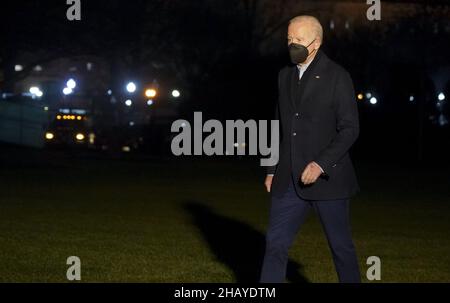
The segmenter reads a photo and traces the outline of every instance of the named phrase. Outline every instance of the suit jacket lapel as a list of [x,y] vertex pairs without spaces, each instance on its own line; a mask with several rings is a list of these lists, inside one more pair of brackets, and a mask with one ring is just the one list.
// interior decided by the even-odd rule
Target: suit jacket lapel
[[293,109],[296,109],[296,91],[298,84],[298,71],[297,66],[293,66],[291,69],[289,80],[290,98],[291,104]]

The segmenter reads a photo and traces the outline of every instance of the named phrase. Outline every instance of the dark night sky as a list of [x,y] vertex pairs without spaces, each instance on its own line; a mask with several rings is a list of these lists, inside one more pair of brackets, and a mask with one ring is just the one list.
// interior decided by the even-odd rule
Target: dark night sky
[[[287,53],[283,48],[284,40],[275,35],[271,41],[281,51],[267,52],[259,46],[260,34],[248,21],[256,23],[271,15],[269,10],[256,11],[253,16],[236,5],[239,1],[103,1],[82,1],[82,22],[67,22],[65,1],[2,1],[0,11],[0,51],[2,78],[0,89],[7,91],[14,66],[24,53],[31,54],[30,63],[80,55],[95,55],[111,62],[116,72],[111,73],[110,86],[115,87],[130,75],[143,78],[149,73],[156,74],[162,79],[174,79],[190,92],[182,110],[188,114],[194,110],[202,110],[208,117],[221,119],[230,118],[270,118],[276,97],[276,72],[288,62]],[[414,144],[417,135],[419,104],[424,104],[423,118],[431,147],[439,145],[449,133],[448,126],[442,127],[433,124],[429,117],[439,115],[436,106],[436,95],[441,91],[450,97],[448,72],[435,81],[437,67],[449,67],[450,40],[449,7],[446,1],[426,1],[430,6],[414,16],[399,17],[394,24],[381,21],[378,28],[356,25],[348,31],[339,28],[331,30],[326,19],[324,50],[328,55],[349,70],[354,81],[357,92],[371,91],[377,94],[380,103],[373,107],[366,102],[360,105],[362,127],[367,133],[365,145],[371,145],[370,140],[381,132],[391,134],[391,143],[398,144],[398,138],[403,138],[410,149]],[[384,1],[381,3],[397,3],[401,9],[412,5],[410,1]],[[319,1],[324,10],[332,6],[334,1]],[[408,97],[415,94],[417,102],[410,103]],[[319,8],[310,13],[323,16]],[[439,15],[429,12],[441,7]],[[414,4],[424,5],[425,1],[413,1]],[[448,115],[448,104],[442,112]],[[290,18],[296,13],[287,14]],[[284,29],[280,27],[281,36]]]

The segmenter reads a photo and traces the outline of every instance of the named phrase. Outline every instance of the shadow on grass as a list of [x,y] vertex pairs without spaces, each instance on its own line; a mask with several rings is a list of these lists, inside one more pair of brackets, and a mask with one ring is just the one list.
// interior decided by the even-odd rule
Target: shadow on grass
[[[235,273],[236,282],[240,283],[247,282],[258,282],[264,254],[265,242],[265,236],[247,224],[238,221],[221,215],[216,213],[206,206],[201,203],[193,201],[189,201],[183,204],[184,209],[192,216],[194,224],[198,227],[207,242],[219,261],[229,267]],[[307,283],[309,282],[300,272],[303,266],[295,261],[289,260],[287,268],[287,279],[293,283]]]

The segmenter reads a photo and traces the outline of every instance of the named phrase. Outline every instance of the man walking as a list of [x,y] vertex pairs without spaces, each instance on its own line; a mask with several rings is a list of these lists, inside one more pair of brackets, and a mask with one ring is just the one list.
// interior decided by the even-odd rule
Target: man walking
[[322,27],[317,19],[311,16],[298,16],[291,20],[288,27],[288,47],[291,60],[295,65],[283,68],[278,75],[279,95],[275,118],[280,120],[280,153],[278,164],[268,168],[265,184],[267,191],[271,193],[271,204],[269,222],[266,237],[266,249],[259,282],[284,282],[288,258],[288,251],[295,237],[310,209],[314,209],[318,216],[325,232],[338,276],[340,282],[360,283],[360,274],[357,257],[351,236],[349,217],[349,199],[360,189],[348,151],[359,135],[359,122],[357,105],[352,81],[347,71],[327,57],[320,49],[323,37]]

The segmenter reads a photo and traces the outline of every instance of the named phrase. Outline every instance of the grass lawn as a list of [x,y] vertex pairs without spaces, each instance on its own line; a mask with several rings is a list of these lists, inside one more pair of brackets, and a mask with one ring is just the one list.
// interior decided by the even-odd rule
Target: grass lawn
[[[26,161],[10,160],[9,155],[2,154],[0,177],[0,282],[66,282],[66,258],[77,255],[81,260],[82,282],[229,282],[256,281],[262,257],[269,206],[269,196],[262,187],[263,173],[256,160],[221,159],[153,160],[113,160],[69,158],[57,154],[43,157],[38,152]],[[450,207],[447,170],[420,170],[355,162],[362,190],[351,202],[352,228],[364,282],[367,257],[374,255],[381,258],[382,265],[381,282],[450,282]],[[291,249],[288,280],[292,282],[337,282],[329,249],[317,218],[312,211]]]

